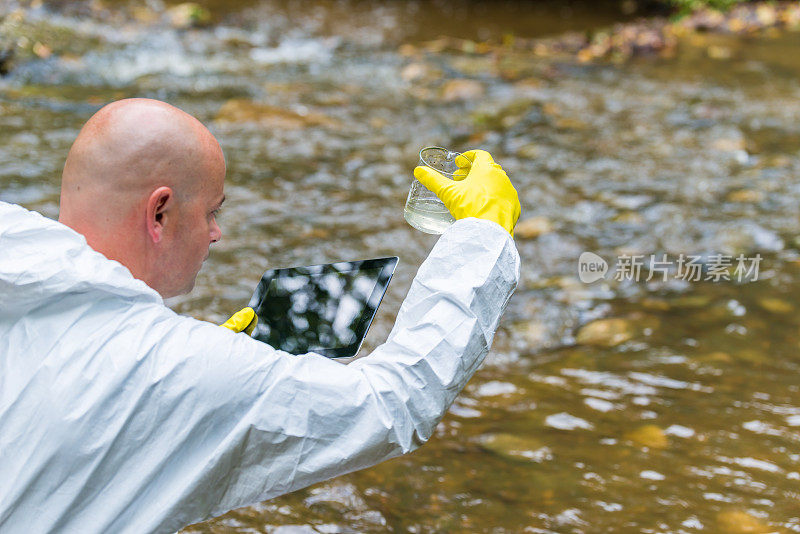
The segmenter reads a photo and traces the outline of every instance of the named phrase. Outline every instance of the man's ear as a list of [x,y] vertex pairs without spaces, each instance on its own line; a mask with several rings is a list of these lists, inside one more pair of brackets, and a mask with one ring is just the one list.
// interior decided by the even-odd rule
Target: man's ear
[[167,211],[171,206],[174,195],[171,187],[162,186],[152,192],[147,201],[147,219],[146,223],[148,235],[154,243],[159,243],[163,237]]

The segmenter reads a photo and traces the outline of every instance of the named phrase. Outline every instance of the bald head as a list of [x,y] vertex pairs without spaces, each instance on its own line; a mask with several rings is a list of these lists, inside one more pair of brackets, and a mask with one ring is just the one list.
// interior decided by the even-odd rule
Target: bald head
[[[221,203],[225,164],[221,148],[211,133],[194,117],[166,103],[148,99],[125,99],[105,106],[89,119],[80,132],[68,154],[62,177],[60,221],[84,235],[92,247],[127,266],[134,275],[151,283],[153,271],[169,267],[158,263],[175,262],[176,258],[166,253],[165,246],[176,247],[179,243],[163,243],[164,238],[178,237],[177,231],[185,232],[187,223],[198,224],[196,220],[182,220],[191,208],[206,209]],[[166,293],[186,290],[186,287],[168,289]],[[209,243],[220,238],[212,236],[205,244],[206,252]]]
[[[179,196],[190,193],[197,187],[197,169],[203,165],[224,166],[222,151],[211,133],[194,117],[166,103],[148,99],[125,99],[105,106],[89,119],[80,132],[67,157],[62,178],[62,216],[69,216],[72,206],[88,208],[100,215],[117,214],[132,207],[130,200],[148,192],[156,186],[171,186]],[[95,203],[96,195],[102,193],[106,201],[100,205]]]

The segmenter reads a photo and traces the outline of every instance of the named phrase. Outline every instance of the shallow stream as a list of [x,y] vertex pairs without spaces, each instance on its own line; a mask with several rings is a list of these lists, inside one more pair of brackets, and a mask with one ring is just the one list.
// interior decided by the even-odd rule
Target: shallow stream
[[[599,27],[627,17],[610,6],[593,11],[587,4],[545,2],[529,8],[513,3],[386,2],[212,2],[213,24],[207,28],[178,29],[166,21],[165,6],[63,2],[49,9],[0,2],[1,27],[29,51],[0,82],[0,198],[57,217],[60,168],[81,124],[106,101],[136,95],[166,100],[199,117],[221,141],[228,163],[227,200],[219,219],[225,236],[213,249],[192,294],[169,302],[178,312],[218,322],[246,303],[261,273],[267,268],[396,255],[401,262],[361,354],[384,340],[413,275],[436,240],[407,226],[402,210],[420,145],[488,149],[517,184],[524,211],[516,242],[522,257],[522,280],[502,322],[488,361],[460,396],[428,445],[410,455],[191,527],[185,532],[800,532],[800,82],[800,34],[788,32],[746,38],[697,34],[683,35],[674,58],[645,57],[623,64],[586,64],[519,51],[430,43],[441,35],[481,41]],[[706,279],[717,255],[760,259],[757,279],[689,281],[647,269],[651,257],[699,256]],[[578,256],[592,250],[610,264],[606,279],[586,285],[578,279]],[[638,280],[613,277],[620,256],[641,256],[646,263]]]

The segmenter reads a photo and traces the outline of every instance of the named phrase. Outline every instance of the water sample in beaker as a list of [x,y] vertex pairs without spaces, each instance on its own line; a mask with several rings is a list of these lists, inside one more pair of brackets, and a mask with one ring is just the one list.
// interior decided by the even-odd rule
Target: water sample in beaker
[[[404,217],[411,226],[423,232],[431,234],[441,234],[456,220],[439,198],[424,186],[415,178],[412,183],[404,210]],[[441,147],[426,147],[420,150],[418,166],[427,166],[439,172],[447,178],[452,179],[458,168],[454,159],[460,154]]]

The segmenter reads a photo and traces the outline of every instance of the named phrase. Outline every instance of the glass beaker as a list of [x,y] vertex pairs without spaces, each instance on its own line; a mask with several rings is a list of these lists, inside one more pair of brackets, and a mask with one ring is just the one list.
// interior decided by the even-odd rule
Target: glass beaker
[[[412,183],[404,210],[404,217],[411,226],[423,232],[431,234],[441,234],[456,220],[438,197],[424,186],[415,178]],[[460,154],[441,147],[425,147],[420,150],[418,166],[427,166],[438,171],[447,178],[452,179],[454,174],[458,169],[455,159]]]

